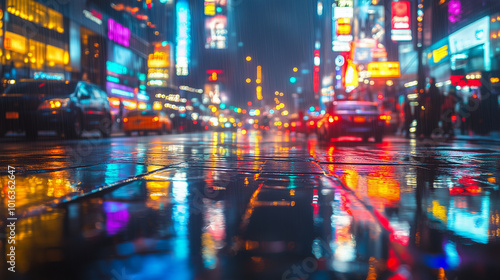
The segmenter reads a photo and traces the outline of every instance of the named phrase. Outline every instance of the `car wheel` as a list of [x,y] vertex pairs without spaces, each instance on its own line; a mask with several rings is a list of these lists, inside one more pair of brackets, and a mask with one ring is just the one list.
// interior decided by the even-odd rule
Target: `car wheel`
[[381,134],[376,134],[375,137],[375,143],[381,143],[383,138],[383,135]]
[[38,136],[38,130],[35,128],[28,128],[26,131],[26,137],[31,140],[36,140]]
[[125,135],[128,137],[132,136],[131,135],[131,131],[125,131]]
[[143,131],[143,135],[146,136],[148,135],[148,131]]
[[368,142],[370,137],[369,135],[363,135],[362,138],[363,143],[364,142]]
[[100,130],[101,136],[104,138],[109,138],[112,132],[112,121],[111,116],[108,116],[104,118],[101,121],[99,125],[100,126]]
[[75,139],[80,138],[83,131],[83,125],[82,118],[80,113],[77,113],[73,120],[66,129],[65,132],[65,137],[71,139]]
[[165,125],[162,125],[161,129],[158,130],[158,135],[161,135],[165,133],[166,131]]
[[6,136],[5,135],[7,131],[6,130],[6,129],[0,128],[0,137]]

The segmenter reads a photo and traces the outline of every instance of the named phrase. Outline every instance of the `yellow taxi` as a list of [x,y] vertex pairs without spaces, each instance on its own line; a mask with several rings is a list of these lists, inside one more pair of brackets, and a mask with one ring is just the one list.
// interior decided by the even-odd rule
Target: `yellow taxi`
[[127,136],[131,136],[132,132],[136,132],[139,134],[142,132],[145,136],[149,132],[155,132],[159,134],[168,133],[172,133],[172,121],[168,118],[164,112],[153,110],[132,110],[134,111],[129,111],[123,119],[123,130]]

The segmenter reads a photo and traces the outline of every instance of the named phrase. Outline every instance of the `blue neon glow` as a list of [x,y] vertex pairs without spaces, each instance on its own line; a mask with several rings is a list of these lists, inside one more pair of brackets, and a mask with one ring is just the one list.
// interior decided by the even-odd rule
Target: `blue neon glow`
[[134,93],[114,88],[110,90],[112,94],[120,95],[128,97],[134,97]]
[[185,0],[181,0],[176,4],[177,22],[176,52],[176,74],[179,76],[186,76],[190,73],[188,69],[190,60],[190,47],[191,43],[190,26],[191,25],[190,18],[190,11],[188,2]]
[[137,94],[137,98],[140,100],[148,101],[150,99],[149,96],[148,96],[144,94]]
[[34,79],[45,79],[58,80],[62,80],[64,79],[64,75],[63,74],[55,73],[36,72],[35,72],[34,77]]
[[120,79],[116,77],[112,76],[107,75],[109,76],[107,76],[107,81],[113,82],[115,83],[119,83]]
[[455,268],[460,264],[461,260],[461,259],[457,250],[455,242],[449,241],[444,245],[444,250],[446,254],[446,259],[448,266],[448,267]]
[[118,74],[126,75],[128,71],[127,67],[126,67],[122,65],[111,61],[107,61],[106,64],[106,66],[107,70]]

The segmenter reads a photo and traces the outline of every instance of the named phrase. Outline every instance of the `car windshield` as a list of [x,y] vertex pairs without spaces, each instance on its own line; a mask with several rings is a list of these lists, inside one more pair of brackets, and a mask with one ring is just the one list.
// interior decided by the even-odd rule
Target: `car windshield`
[[154,111],[130,111],[128,115],[129,117],[146,116],[157,116],[156,112]]
[[367,104],[339,104],[336,106],[336,110],[339,111],[377,111],[377,107],[375,105]]
[[75,91],[76,86],[77,82],[67,82],[69,83],[61,82],[53,82],[38,81],[34,82],[19,82],[12,85],[7,88],[5,92],[7,94],[28,94],[37,95],[35,94],[43,95],[47,95],[59,97],[67,96]]

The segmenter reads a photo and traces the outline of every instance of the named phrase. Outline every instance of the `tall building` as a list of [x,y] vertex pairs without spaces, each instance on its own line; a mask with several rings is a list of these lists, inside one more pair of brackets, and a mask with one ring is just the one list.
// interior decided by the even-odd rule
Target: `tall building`
[[[176,59],[176,84],[185,85],[203,90],[209,97],[212,103],[231,102],[234,94],[234,65],[237,45],[234,25],[232,0],[207,0],[203,1],[185,0],[178,0],[176,4],[177,8]],[[178,68],[188,64],[184,69]]]
[[120,106],[127,110],[146,107],[150,99],[146,90],[147,59],[152,47],[150,43],[158,34],[154,24],[150,21],[149,10],[146,3],[128,0],[118,2],[90,0],[86,1],[56,1],[48,2],[29,0],[7,0],[2,8],[6,11],[3,18],[2,51],[1,55],[2,75],[5,79],[31,78],[36,79],[63,79],[86,80],[98,85],[107,91],[114,114],[118,113]]

